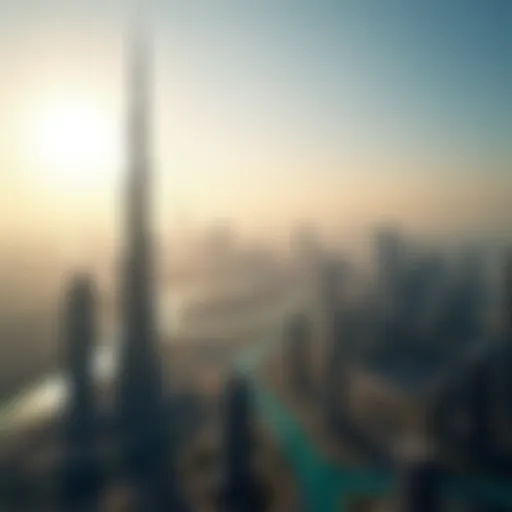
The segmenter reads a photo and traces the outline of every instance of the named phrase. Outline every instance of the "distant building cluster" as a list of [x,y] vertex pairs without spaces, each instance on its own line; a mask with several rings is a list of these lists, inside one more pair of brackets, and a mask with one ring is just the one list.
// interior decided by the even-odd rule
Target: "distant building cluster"
[[[504,264],[498,281],[491,271],[494,262],[482,247],[473,246],[451,251],[433,247],[421,247],[391,227],[375,232],[373,251],[373,274],[356,283],[357,293],[348,292],[352,269],[341,257],[332,258],[319,248],[314,259],[308,258],[310,287],[317,293],[301,314],[290,319],[286,327],[282,358],[289,385],[299,400],[315,402],[323,420],[341,441],[360,448],[361,460],[369,464],[406,464],[404,445],[419,447],[424,461],[450,471],[478,471],[488,474],[508,474],[512,469],[512,451],[510,442],[512,381],[507,370],[512,360],[508,306],[511,289],[506,286],[509,276]],[[406,510],[421,510],[410,505]]]

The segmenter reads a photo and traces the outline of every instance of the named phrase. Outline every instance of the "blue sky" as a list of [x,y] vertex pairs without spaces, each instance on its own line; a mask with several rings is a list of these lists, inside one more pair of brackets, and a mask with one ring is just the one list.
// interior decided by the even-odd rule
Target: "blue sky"
[[460,154],[482,158],[505,154],[512,131],[510,92],[512,84],[512,9],[507,1],[364,1],[341,2],[252,2],[224,3],[222,8],[215,2],[191,2],[185,13],[179,4],[168,7],[161,23],[162,32],[168,29],[170,42],[185,43],[192,60],[187,64],[199,74],[203,90],[226,101],[234,111],[242,112],[267,130],[269,124],[277,125],[284,137],[341,149],[346,144],[359,150],[389,149]]
[[[418,200],[426,212],[445,187],[452,187],[454,197],[445,196],[445,217],[459,204],[458,219],[471,210],[482,216],[490,210],[493,218],[510,216],[506,194],[512,187],[509,179],[512,131],[512,3],[506,0],[352,0],[312,1],[158,0],[151,6],[157,80],[155,104],[157,157],[170,203],[194,205],[207,215],[238,214],[242,203],[248,216],[262,216],[288,201],[287,216],[327,211],[338,202],[351,203],[360,214],[369,203],[372,216],[377,213],[376,201],[402,215]],[[34,0],[2,0],[0,7],[0,57],[11,66],[9,77],[0,88],[0,104],[25,103],[20,91],[29,83],[33,97],[43,73],[45,86],[79,83],[101,96],[121,127],[124,91],[122,38],[125,33],[128,4],[122,1]],[[382,191],[379,199],[371,188],[370,176]],[[8,115],[4,115],[0,128],[9,133]],[[352,189],[354,198],[333,191]],[[16,173],[15,157],[7,167]],[[113,192],[104,187],[104,202]]]

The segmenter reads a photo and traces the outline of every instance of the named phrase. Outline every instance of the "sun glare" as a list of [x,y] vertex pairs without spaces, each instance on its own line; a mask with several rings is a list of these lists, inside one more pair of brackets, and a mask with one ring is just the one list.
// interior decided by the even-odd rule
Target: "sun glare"
[[96,186],[101,182],[102,176],[116,165],[116,146],[113,125],[107,110],[103,111],[98,104],[81,98],[57,98],[47,103],[39,112],[34,112],[33,147],[35,159],[40,170],[64,187],[74,186],[83,187]]

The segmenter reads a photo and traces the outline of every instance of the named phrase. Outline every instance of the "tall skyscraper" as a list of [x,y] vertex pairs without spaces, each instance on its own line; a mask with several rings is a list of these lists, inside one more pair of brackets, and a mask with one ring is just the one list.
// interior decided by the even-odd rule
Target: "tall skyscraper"
[[251,428],[252,419],[250,390],[248,384],[244,378],[239,376],[234,376],[227,384],[225,400],[224,421],[224,479],[220,498],[222,511],[229,512],[259,512],[264,510],[264,495],[262,486],[253,473],[251,461],[253,442]]
[[399,304],[400,296],[399,290],[402,284],[403,272],[405,267],[406,253],[406,249],[404,241],[398,232],[391,227],[380,227],[375,234],[375,243],[374,247],[375,255],[377,295],[383,311],[389,316],[393,316]]
[[304,314],[296,314],[290,320],[287,326],[285,337],[286,346],[283,356],[284,372],[289,375],[292,391],[302,398],[310,393],[311,385],[311,355],[312,351],[311,328],[309,318]]
[[493,369],[484,358],[477,363],[469,383],[469,403],[471,419],[470,446],[473,455],[481,459],[487,458],[491,455],[492,429],[492,423],[493,419],[491,406],[492,394],[491,381]]
[[94,338],[95,334],[94,301],[92,284],[88,276],[79,275],[72,280],[69,291],[66,296],[64,324],[65,349],[70,393],[67,412],[66,425],[66,432],[68,440],[73,443],[83,444],[89,442],[92,437],[92,431],[94,420],[94,405],[92,383],[92,359]]
[[503,338],[506,343],[503,352],[503,356],[501,357],[498,371],[499,379],[499,390],[503,414],[512,425],[512,376],[509,370],[512,363],[512,260],[512,256],[511,252],[507,252],[502,270],[502,283],[501,298],[502,302],[501,319],[501,326]]
[[401,473],[401,477],[399,481],[400,493],[399,512],[434,512],[440,510],[440,471],[437,464],[429,460],[412,460],[410,461],[405,461]]
[[[315,338],[312,359],[314,377],[313,382],[319,396],[325,400],[328,388],[328,375],[333,347],[339,340],[340,317],[343,305],[343,293],[345,270],[343,262],[332,258],[324,260],[319,266],[317,276],[316,304],[315,306],[313,334]],[[343,368],[337,368],[337,372],[341,372]]]
[[507,254],[504,267],[503,276],[503,301],[504,305],[503,310],[503,329],[505,333],[505,337],[510,340],[512,339],[512,254]]
[[96,414],[93,393],[92,360],[95,332],[94,295],[92,284],[88,276],[79,275],[72,280],[65,304],[64,327],[65,349],[69,387],[69,399],[64,420],[64,457],[62,485],[64,505],[73,510],[93,510],[99,487],[99,466],[94,447],[94,438],[96,423]]
[[121,302],[122,341],[119,410],[122,422],[128,430],[134,429],[141,421],[141,417],[146,418],[160,409],[162,387],[157,354],[153,299],[153,283],[149,219],[150,209],[149,191],[150,169],[148,139],[148,128],[150,124],[148,113],[148,58],[145,37],[140,33],[136,33],[132,49],[129,83],[128,152],[127,200],[124,263],[122,279]]
[[126,195],[127,205],[125,229],[126,244],[122,281],[122,343],[119,381],[118,410],[122,452],[128,475],[139,485],[145,500],[145,510],[177,509],[176,504],[176,490],[170,445],[169,426],[165,416],[164,390],[159,356],[155,312],[155,297],[150,226],[150,202],[151,158],[149,129],[151,125],[150,104],[149,60],[147,34],[138,29],[134,36],[131,55],[129,83],[128,152],[129,157]]

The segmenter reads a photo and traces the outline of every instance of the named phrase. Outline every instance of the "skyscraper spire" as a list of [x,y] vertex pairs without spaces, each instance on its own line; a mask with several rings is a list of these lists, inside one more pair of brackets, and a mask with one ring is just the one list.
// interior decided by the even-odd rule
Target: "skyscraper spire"
[[145,24],[138,24],[132,35],[130,59],[127,139],[128,163],[127,175],[125,233],[126,241],[122,279],[122,340],[119,381],[118,410],[122,458],[127,475],[140,490],[144,510],[152,511],[167,510],[180,511],[184,509],[178,490],[170,430],[166,408],[158,345],[155,311],[155,298],[150,221],[151,213],[150,189],[151,181],[151,151],[150,146],[151,106],[148,34]]
[[[161,375],[157,350],[157,335],[155,323],[154,284],[150,227],[150,190],[151,168],[149,143],[150,109],[150,93],[147,36],[138,28],[133,35],[129,75],[128,124],[127,148],[129,157],[128,164],[125,229],[126,242],[122,280],[121,301],[122,343],[120,367],[118,406],[120,425],[123,431],[124,449],[130,466],[140,468],[154,456],[154,450],[161,450],[161,446],[147,447],[148,438],[158,445],[161,440],[155,429],[162,428],[160,419],[163,409]],[[142,459],[148,459],[144,464]]]

